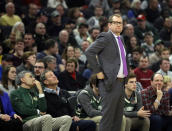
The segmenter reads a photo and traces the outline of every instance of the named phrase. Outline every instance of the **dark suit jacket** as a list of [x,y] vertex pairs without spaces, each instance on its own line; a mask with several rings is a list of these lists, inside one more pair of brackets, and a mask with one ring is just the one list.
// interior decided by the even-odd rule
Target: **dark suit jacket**
[[[119,50],[116,39],[115,38],[111,31],[107,32],[104,32],[99,35],[94,43],[92,43],[90,47],[86,50],[86,54],[88,61],[89,65],[90,63],[90,68],[92,69],[93,73],[103,72],[105,76],[104,83],[107,90],[109,90],[111,89],[111,85],[113,80],[116,80],[118,72],[119,72],[120,64],[120,57]],[[124,43],[123,39],[121,38],[123,43]],[[96,56],[97,54],[97,58]],[[125,48],[125,45],[124,46]],[[125,49],[126,51],[126,48]]]
[[58,84],[60,88],[64,89],[68,91],[76,91],[80,89],[83,89],[85,85],[86,81],[82,76],[80,73],[76,72],[76,80],[74,80],[70,74],[66,71],[63,72],[62,71],[58,77],[59,81],[59,84]]

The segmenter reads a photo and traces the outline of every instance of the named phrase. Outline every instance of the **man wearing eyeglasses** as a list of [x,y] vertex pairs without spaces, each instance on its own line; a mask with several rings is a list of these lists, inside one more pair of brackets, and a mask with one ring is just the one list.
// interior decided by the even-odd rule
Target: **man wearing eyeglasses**
[[45,65],[42,59],[38,59],[40,60],[37,60],[34,66],[34,70],[35,80],[36,78],[39,82],[40,81],[40,77],[42,73],[42,71],[43,73],[45,69]]
[[109,26],[109,30],[108,32],[104,32],[99,35],[96,40],[86,51],[86,55],[91,68],[93,72],[93,74],[97,74],[97,78],[99,79],[99,83],[98,85],[101,97],[102,97],[102,115],[103,113],[102,119],[100,123],[99,131],[120,131],[123,114],[124,94],[124,82],[128,74],[128,68],[126,60],[126,52],[124,42],[120,35],[123,29],[123,22],[122,18],[120,14],[115,14],[109,17],[109,19],[108,28]]

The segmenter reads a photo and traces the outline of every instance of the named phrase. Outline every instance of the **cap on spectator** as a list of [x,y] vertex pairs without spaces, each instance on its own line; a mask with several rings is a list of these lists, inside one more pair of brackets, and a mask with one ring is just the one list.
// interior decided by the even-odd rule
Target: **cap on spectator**
[[154,45],[164,44],[163,43],[163,41],[159,39],[155,41]]
[[120,0],[112,0],[112,3],[116,3],[120,2]]
[[146,18],[143,14],[139,14],[141,15],[138,15],[137,20],[140,21],[145,21],[146,19]]
[[56,10],[51,13],[51,17],[56,17],[60,15],[58,11]]

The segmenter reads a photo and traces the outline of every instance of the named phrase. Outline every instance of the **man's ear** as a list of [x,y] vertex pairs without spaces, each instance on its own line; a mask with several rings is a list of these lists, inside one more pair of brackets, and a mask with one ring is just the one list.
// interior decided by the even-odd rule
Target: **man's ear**
[[47,85],[48,83],[48,81],[46,80],[44,80],[44,84]]
[[24,83],[25,82],[25,78],[23,78],[25,77],[21,78],[21,82]]

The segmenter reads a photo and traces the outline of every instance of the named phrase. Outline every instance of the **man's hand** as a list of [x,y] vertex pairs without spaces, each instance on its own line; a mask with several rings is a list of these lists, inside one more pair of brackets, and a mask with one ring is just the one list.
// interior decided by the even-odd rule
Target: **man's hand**
[[14,118],[17,119],[18,118],[21,122],[22,120],[22,119],[19,115],[15,114],[14,113]]
[[97,72],[97,78],[100,79],[104,79],[104,76],[103,72],[99,72],[98,74]]
[[45,115],[47,113],[45,112],[40,112],[40,115]]
[[1,113],[0,118],[5,121],[10,121],[11,119],[12,118],[8,115],[6,114],[2,114]]
[[143,118],[150,117],[151,114],[149,110],[144,110],[144,106],[142,107],[141,107],[137,113],[137,117],[138,116]]
[[34,82],[38,90],[39,94],[43,94],[42,86],[41,85],[39,81],[38,80],[34,80],[36,81]]
[[76,122],[80,120],[80,118],[76,116],[73,116],[73,120]]
[[156,86],[157,92],[157,100],[160,101],[163,95],[163,93],[160,87],[158,85]]

